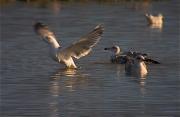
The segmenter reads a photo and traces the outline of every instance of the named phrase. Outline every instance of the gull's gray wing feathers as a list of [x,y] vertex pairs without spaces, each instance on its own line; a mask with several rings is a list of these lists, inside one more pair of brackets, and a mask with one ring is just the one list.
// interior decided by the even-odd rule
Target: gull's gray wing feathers
[[92,50],[91,48],[97,44],[101,38],[101,37],[103,33],[104,29],[102,25],[97,25],[91,32],[86,35],[82,37],[81,38],[81,39],[71,45],[63,50],[63,54],[67,56],[68,57],[73,57],[77,59],[78,59],[82,57],[87,55]]

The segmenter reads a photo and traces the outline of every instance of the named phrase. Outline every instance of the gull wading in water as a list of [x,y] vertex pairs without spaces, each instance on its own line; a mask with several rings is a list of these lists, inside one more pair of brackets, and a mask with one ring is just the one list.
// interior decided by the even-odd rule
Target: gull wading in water
[[133,57],[127,56],[127,62],[125,64],[125,70],[126,74],[136,76],[145,77],[146,76],[148,72],[147,67],[145,62],[145,58],[141,55],[137,55],[139,56]]
[[164,18],[162,14],[158,14],[157,16],[152,16],[154,15],[148,14],[146,13],[145,15],[147,19],[150,24],[163,24],[163,20]]
[[42,23],[38,22],[34,24],[34,28],[36,33],[42,37],[44,41],[48,43],[50,47],[50,54],[53,59],[58,62],[61,63],[65,64],[67,67],[68,68],[77,68],[77,67],[74,62],[73,59],[74,58],[78,59],[89,54],[92,49],[92,47],[96,45],[99,41],[100,40],[103,33],[104,29],[102,25],[98,25],[90,32],[86,35],[80,38],[81,39],[77,41],[72,44],[68,47],[66,48],[62,48],[59,43],[58,43],[56,38],[53,32],[51,31],[50,30],[47,25],[46,25]]
[[110,58],[110,61],[113,63],[125,64],[126,62],[126,53],[121,52],[121,50],[119,46],[115,45],[113,46],[108,48],[104,48],[104,50],[108,50],[108,51],[112,52],[112,54]]
[[127,56],[133,58],[135,58],[140,55],[143,56],[144,60],[144,62],[148,63],[159,64],[160,64],[159,62],[152,59],[147,55],[149,54],[144,53],[134,52],[132,51],[122,52],[119,46],[115,45],[114,46],[106,48],[104,48],[104,50],[108,50],[108,51],[112,52],[111,58],[110,59],[112,63],[123,64],[125,64],[127,61]]
[[145,16],[148,22],[152,29],[153,28],[157,28],[161,29],[163,25],[163,22],[164,18],[162,14],[158,14],[157,16],[152,16],[154,15],[148,14],[146,12]]

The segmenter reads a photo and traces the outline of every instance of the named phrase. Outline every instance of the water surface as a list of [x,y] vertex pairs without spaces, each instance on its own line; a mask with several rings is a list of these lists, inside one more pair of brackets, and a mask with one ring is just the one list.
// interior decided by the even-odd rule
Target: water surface
[[[87,4],[79,3],[52,3],[46,6],[19,2],[2,7],[0,16],[1,22],[1,104],[1,115],[4,117],[34,117],[32,116],[43,117],[176,117],[180,116],[180,109],[179,80],[180,76],[179,71],[179,47],[180,27],[179,10],[180,4],[177,0],[171,1],[148,2],[128,2],[109,4],[91,2]],[[100,23],[104,25],[105,31],[102,39],[88,56],[76,61],[80,69],[76,70],[67,70],[61,65],[53,61],[48,55],[48,46],[34,33],[32,25],[37,21],[41,21],[48,24],[55,33],[62,46],[67,46],[78,39],[83,35],[87,33]],[[125,74],[123,65],[109,64],[109,54],[102,49],[117,43],[123,50],[128,50],[132,49],[149,53],[155,59],[163,63],[159,65],[148,65],[149,73],[145,79],[129,76]],[[146,12],[155,14],[162,13],[165,17],[164,23],[162,29],[149,27],[144,16]]]

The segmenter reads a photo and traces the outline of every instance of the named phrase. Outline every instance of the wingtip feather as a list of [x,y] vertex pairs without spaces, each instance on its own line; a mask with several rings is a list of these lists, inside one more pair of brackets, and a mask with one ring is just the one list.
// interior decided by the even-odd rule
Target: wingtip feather
[[148,17],[151,15],[147,13],[146,12],[145,16]]
[[103,24],[99,24],[93,29],[100,29],[104,30],[104,28]]

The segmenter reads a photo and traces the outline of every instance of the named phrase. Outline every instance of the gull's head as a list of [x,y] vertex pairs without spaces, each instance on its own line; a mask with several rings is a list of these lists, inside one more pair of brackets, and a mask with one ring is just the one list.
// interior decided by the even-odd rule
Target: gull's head
[[135,57],[136,60],[140,62],[145,61],[145,58],[141,55],[139,55]]
[[40,34],[41,33],[41,29],[48,28],[47,25],[46,25],[42,23],[38,22],[34,24],[34,29],[36,33]]
[[129,51],[125,54],[129,57],[133,57],[134,56],[134,52],[133,51]]
[[149,17],[149,14],[147,13],[144,15],[147,17]]
[[115,45],[109,48],[104,48],[104,50],[107,50],[112,52],[116,54],[119,54],[120,52],[121,51],[119,46]]
[[147,13],[144,15],[148,18],[153,17],[152,14]]

